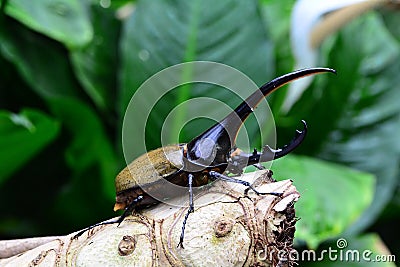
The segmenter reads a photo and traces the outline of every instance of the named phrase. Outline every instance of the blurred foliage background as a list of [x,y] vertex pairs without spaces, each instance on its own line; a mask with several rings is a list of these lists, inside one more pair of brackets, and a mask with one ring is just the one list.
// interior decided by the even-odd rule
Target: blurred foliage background
[[[159,71],[175,64],[197,60],[206,60],[224,63],[244,72],[258,85],[293,70],[295,63],[289,40],[291,14],[295,0],[233,1],[151,1],[9,0],[1,0],[0,22],[0,239],[66,234],[117,215],[112,210],[115,195],[114,177],[125,165],[121,145],[121,125],[125,109],[136,89],[148,78]],[[276,179],[292,178],[303,196],[296,207],[299,218],[296,236],[296,248],[300,251],[308,247],[321,250],[329,246],[335,247],[337,237],[346,237],[350,248],[369,249],[376,254],[400,254],[400,240],[397,228],[400,219],[399,170],[400,144],[397,140],[400,129],[400,39],[398,6],[383,6],[358,16],[322,42],[318,56],[318,65],[337,69],[338,75],[319,75],[288,111],[281,109],[288,90],[282,89],[267,99],[275,117],[279,144],[291,139],[300,119],[305,119],[310,127],[308,137],[296,154],[276,161],[272,166]],[[192,85],[174,91],[163,100],[148,121],[148,129],[159,129],[169,111],[178,104],[190,98],[204,96],[217,98],[235,108],[237,100],[208,85]],[[201,132],[198,127],[184,127],[179,140],[187,141]],[[148,148],[159,148],[160,140],[156,130],[146,134]],[[316,265],[341,266],[346,264],[303,262],[301,266]],[[262,140],[255,139],[253,146],[260,147]],[[352,266],[365,265],[353,262]]]

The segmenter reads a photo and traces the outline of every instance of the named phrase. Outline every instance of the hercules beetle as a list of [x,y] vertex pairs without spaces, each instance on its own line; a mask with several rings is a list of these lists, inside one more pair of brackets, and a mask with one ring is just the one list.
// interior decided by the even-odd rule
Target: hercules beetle
[[299,146],[304,139],[307,131],[307,124],[303,121],[303,131],[296,130],[295,136],[290,143],[279,149],[273,149],[266,145],[260,153],[256,150],[248,154],[235,147],[235,143],[238,131],[246,119],[253,111],[262,99],[271,93],[289,82],[305,76],[321,73],[330,72],[335,73],[335,70],[327,68],[310,68],[293,72],[279,77],[265,84],[252,94],[232,112],[219,122],[186,144],[171,145],[148,152],[133,161],[117,175],[115,182],[117,196],[114,211],[124,209],[124,213],[116,220],[93,225],[79,232],[75,237],[80,236],[83,232],[99,225],[116,223],[120,224],[128,214],[135,210],[139,210],[158,203],[164,198],[170,198],[177,195],[172,192],[163,192],[164,184],[168,183],[189,188],[189,208],[184,219],[180,239],[178,246],[183,247],[183,243],[185,227],[189,214],[194,211],[193,194],[193,187],[202,186],[218,179],[241,184],[258,194],[269,194],[281,197],[281,193],[270,192],[262,193],[256,190],[249,182],[237,179],[223,174],[225,172],[236,175],[242,174],[244,167],[279,158],[289,153]]

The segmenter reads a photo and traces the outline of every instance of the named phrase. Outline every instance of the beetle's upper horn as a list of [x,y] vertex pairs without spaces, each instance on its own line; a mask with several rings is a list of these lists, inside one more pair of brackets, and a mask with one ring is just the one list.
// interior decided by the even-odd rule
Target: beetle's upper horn
[[202,158],[202,144],[204,140],[213,141],[216,145],[213,153],[214,157],[213,164],[226,162],[226,157],[234,145],[239,130],[242,124],[253,111],[264,97],[286,84],[297,79],[310,75],[329,72],[336,73],[335,70],[328,68],[309,68],[292,72],[274,79],[271,81],[263,85],[256,91],[252,94],[244,101],[232,112],[219,122],[195,138],[187,144],[188,154],[188,159],[193,160],[197,160]]

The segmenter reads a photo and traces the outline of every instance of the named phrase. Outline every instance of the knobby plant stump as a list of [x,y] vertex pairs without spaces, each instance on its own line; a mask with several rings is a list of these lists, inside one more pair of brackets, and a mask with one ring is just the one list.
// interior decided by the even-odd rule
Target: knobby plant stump
[[202,190],[195,196],[195,212],[190,215],[185,229],[184,249],[177,247],[179,240],[183,219],[188,207],[188,196],[177,197],[177,203],[187,203],[183,206],[173,206],[162,203],[126,218],[118,228],[116,224],[100,226],[86,232],[77,239],[73,239],[75,233],[63,236],[0,241],[0,266],[291,266],[295,264],[289,255],[293,248],[293,240],[296,222],[294,204],[299,199],[299,194],[290,180],[276,182],[272,179],[270,170],[264,170],[246,174],[242,178],[249,181],[254,181],[254,186],[261,192],[282,192],[284,196],[257,195],[250,191],[245,195],[245,186],[218,181]]

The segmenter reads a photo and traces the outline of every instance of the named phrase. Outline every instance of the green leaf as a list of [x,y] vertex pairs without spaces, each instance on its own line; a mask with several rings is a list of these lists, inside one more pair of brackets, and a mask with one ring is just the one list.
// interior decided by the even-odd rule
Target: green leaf
[[5,10],[6,14],[7,14],[23,23],[27,26],[54,39],[63,43],[68,47],[84,47],[93,37],[93,32],[90,21],[90,15],[86,6],[87,1],[71,0],[37,0],[33,1],[27,0],[13,0],[7,2]]
[[375,181],[373,175],[366,173],[353,170],[340,165],[335,164],[302,156],[288,156],[273,162],[272,168],[274,172],[274,177],[281,179],[293,179],[295,185],[300,193],[301,197],[299,201],[296,205],[296,216],[301,218],[296,225],[296,237],[305,240],[309,246],[315,248],[320,243],[341,233],[359,218],[362,213],[370,204],[372,200]]
[[[164,68],[180,63],[197,60],[206,60],[224,63],[241,70],[258,84],[266,82],[271,78],[274,72],[274,66],[272,44],[265,30],[256,1],[175,1],[138,1],[135,11],[128,20],[124,21],[121,45],[121,56],[122,60],[121,77],[120,113],[122,117],[131,98],[137,88],[148,78]],[[237,96],[213,85],[197,84],[190,84],[177,89],[160,100],[159,106],[153,109],[155,116],[149,116],[148,127],[150,134],[146,136],[146,141],[154,146],[160,145],[160,128],[167,114],[173,107],[190,98],[204,96],[220,100],[234,108],[239,102]],[[181,108],[174,117],[173,138],[177,137],[187,118],[188,108]],[[201,127],[186,128],[182,136],[185,141],[201,133]],[[193,70],[187,69],[178,80],[190,82],[193,77]],[[191,112],[206,116],[207,109],[199,105],[195,111],[191,108]],[[139,137],[133,135],[131,140],[135,140]],[[172,138],[169,142],[177,140]]]
[[4,182],[7,178],[43,149],[47,145],[58,135],[59,129],[59,123],[41,112],[29,109],[25,109],[19,114],[12,113],[7,111],[0,111],[0,160],[1,164],[0,171],[0,184]]
[[328,243],[318,249],[315,254],[319,260],[311,261],[307,260],[308,254],[304,253],[305,257],[300,263],[301,266],[308,267],[320,266],[335,267],[343,266],[360,267],[368,266],[385,267],[395,267],[395,255],[392,254],[377,234],[365,234],[358,237],[343,237],[333,242]]
[[387,28],[391,33],[393,37],[397,39],[398,42],[400,42],[400,29],[398,26],[400,22],[400,18],[398,15],[398,10],[393,9],[385,9],[381,11],[382,15],[381,16]]
[[[294,60],[292,54],[290,42],[290,18],[292,9],[295,2],[294,0],[283,0],[279,1],[271,0],[263,0],[262,11],[264,23],[271,34],[271,37],[275,45],[274,48],[276,71],[277,75],[282,75],[293,71]],[[275,91],[269,99],[269,103],[274,114],[279,114],[283,103],[287,94],[287,89]]]
[[371,206],[363,215],[358,222],[353,225],[349,231],[358,232],[366,228],[375,220],[392,196],[397,184],[400,155],[400,147],[397,134],[400,130],[400,106],[398,102],[400,95],[398,88],[400,81],[400,45],[386,28],[381,17],[374,12],[370,12],[350,23],[325,45],[322,53],[327,57],[325,65],[337,69],[338,73],[336,77],[330,76],[320,77],[304,95],[290,113],[291,118],[306,119],[309,126],[309,134],[300,149],[304,154],[321,157],[327,160],[337,162],[353,168],[372,173],[377,177],[377,183],[374,201]]
[[116,72],[118,68],[117,63],[117,58],[120,22],[116,20],[114,11],[110,9],[105,9],[96,4],[91,6],[92,22],[94,29],[94,37],[86,48],[72,50],[70,56],[76,74],[86,92],[100,109],[112,109],[115,102]]
[[0,51],[3,57],[13,63],[26,81],[41,97],[45,98],[65,96],[78,96],[77,90],[78,86],[71,71],[68,60],[65,56],[66,52],[59,44],[52,41],[29,30],[18,23],[8,18],[4,17],[0,20]]
[[[290,43],[290,38],[289,34],[290,30],[290,18],[292,9],[295,2],[294,0],[283,0],[279,1],[269,0],[262,0],[262,18],[264,19],[264,23],[271,34],[271,37],[276,45],[274,46],[276,58],[275,62],[278,74],[284,74],[289,72],[293,70],[293,58]],[[279,94],[284,95],[281,90]]]
[[72,135],[72,141],[66,152],[66,158],[69,165],[74,172],[74,177],[80,177],[80,175],[94,166],[99,169],[99,181],[102,185],[104,194],[111,199],[115,199],[114,178],[117,172],[117,167],[116,158],[110,142],[106,134],[102,124],[96,114],[91,108],[80,101],[70,98],[64,98],[60,99],[52,99],[51,104],[52,110],[57,116]]

